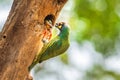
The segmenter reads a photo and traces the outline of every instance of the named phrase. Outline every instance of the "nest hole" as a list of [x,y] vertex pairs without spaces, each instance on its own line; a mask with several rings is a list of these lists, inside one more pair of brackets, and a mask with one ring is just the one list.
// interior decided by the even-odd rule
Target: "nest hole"
[[57,0],[57,3],[60,4],[64,3],[68,0]]
[[44,20],[44,24],[46,20],[51,20],[52,21],[52,25],[54,25],[55,20],[55,16],[51,14],[49,15],[47,15]]

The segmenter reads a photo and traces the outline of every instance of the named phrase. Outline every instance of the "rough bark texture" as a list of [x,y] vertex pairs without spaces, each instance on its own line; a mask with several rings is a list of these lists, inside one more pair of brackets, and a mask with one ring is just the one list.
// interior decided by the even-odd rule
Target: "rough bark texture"
[[25,80],[25,78],[28,74],[28,67],[31,63],[36,53],[41,50],[42,45],[43,47],[42,38],[43,34],[42,34],[45,29],[44,20],[46,17],[52,20],[53,23],[53,25],[60,11],[64,5],[67,1],[68,0],[14,0],[12,7],[7,20],[0,34],[0,80]]

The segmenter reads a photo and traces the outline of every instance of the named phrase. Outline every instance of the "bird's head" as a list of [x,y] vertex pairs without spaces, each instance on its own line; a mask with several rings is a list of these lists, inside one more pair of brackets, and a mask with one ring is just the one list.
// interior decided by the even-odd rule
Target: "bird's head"
[[45,23],[44,24],[46,25],[47,29],[52,29],[53,25],[52,26],[52,21],[50,20],[45,20]]
[[56,23],[55,26],[57,28],[61,31],[64,29],[62,28],[68,28],[68,26],[64,23],[66,22],[59,22],[61,23]]
[[59,22],[61,23],[56,23],[55,27],[59,29],[60,31],[59,36],[62,36],[63,38],[63,36],[67,38],[69,35],[70,30],[68,25],[64,22]]

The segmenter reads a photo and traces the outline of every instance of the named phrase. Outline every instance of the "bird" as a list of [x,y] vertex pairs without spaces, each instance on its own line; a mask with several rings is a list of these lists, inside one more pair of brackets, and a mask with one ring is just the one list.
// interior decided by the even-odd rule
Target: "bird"
[[45,20],[44,25],[45,23],[45,30],[43,31],[43,35],[42,42],[45,43],[49,42],[52,36],[52,31],[53,25],[51,24],[53,24],[51,20]]
[[55,27],[58,29],[59,29],[59,34],[57,35],[47,43],[44,45],[41,51],[42,52],[39,52],[33,60],[32,64],[29,66],[29,71],[38,63],[40,63],[44,61],[57,56],[64,53],[69,47],[70,45],[69,38],[69,34],[70,30],[68,26],[68,24],[67,26],[65,22],[59,22],[61,23],[56,23]]

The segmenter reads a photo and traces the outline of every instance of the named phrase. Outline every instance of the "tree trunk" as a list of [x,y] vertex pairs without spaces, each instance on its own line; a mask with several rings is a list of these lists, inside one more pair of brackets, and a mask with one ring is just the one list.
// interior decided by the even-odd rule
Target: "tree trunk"
[[12,7],[6,22],[0,34],[0,80],[25,80],[25,77],[29,74],[28,69],[29,65],[31,64],[34,57],[37,52],[40,51],[43,45],[42,41],[43,34],[42,34],[45,29],[45,25],[44,22],[45,18],[48,18],[52,20],[53,24],[54,24],[57,17],[60,11],[64,5],[67,1],[68,0],[14,0]]

